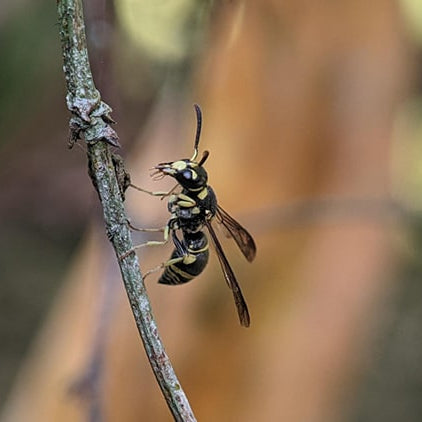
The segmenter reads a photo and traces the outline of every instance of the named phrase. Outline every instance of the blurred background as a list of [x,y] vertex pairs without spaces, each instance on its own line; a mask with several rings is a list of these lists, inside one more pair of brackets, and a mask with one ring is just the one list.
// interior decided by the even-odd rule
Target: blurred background
[[[250,329],[240,328],[232,298],[214,256],[200,278],[179,287],[157,286],[157,274],[147,279],[147,286],[166,349],[199,421],[288,421],[295,422],[420,421],[422,417],[422,196],[422,3],[417,0],[273,1],[201,1],[93,0],[84,3],[93,76],[105,102],[111,105],[122,147],[118,152],[125,158],[133,183],[149,189],[166,190],[171,181],[152,182],[148,170],[157,163],[191,156],[195,129],[194,102],[201,104],[204,120],[200,148],[211,150],[206,168],[221,205],[253,233],[259,250],[254,264],[247,263],[230,240],[220,237],[249,305],[252,321]],[[97,197],[87,175],[84,144],[67,150],[68,122],[55,1],[2,0],[0,10],[0,421],[168,421],[172,420],[149,367],[127,301],[114,255],[106,238]],[[168,216],[165,203],[130,189],[125,200],[133,224],[146,227],[161,227]],[[171,245],[139,252],[143,271],[167,259],[172,250]],[[134,232],[135,244],[153,238]]]

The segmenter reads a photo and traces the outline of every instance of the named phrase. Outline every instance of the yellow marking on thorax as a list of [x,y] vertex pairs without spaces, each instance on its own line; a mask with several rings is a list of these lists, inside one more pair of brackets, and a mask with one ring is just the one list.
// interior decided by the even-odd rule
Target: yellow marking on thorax
[[208,190],[206,186],[204,189],[203,187],[203,190],[198,193],[197,197],[201,200],[205,199],[206,198],[208,194]]
[[194,207],[196,204],[195,200],[188,196],[184,194],[180,193],[178,196],[178,198],[177,205],[185,208]]

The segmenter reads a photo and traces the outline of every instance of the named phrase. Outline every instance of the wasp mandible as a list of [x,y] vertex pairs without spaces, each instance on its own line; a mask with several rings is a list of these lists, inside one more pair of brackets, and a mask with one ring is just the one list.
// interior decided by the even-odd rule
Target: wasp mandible
[[[165,176],[170,176],[177,181],[177,185],[167,192],[153,192],[131,185],[135,188],[151,195],[162,197],[169,197],[168,204],[168,209],[171,215],[164,229],[164,241],[149,241],[134,248],[167,243],[171,235],[175,248],[169,260],[154,269],[149,271],[146,275],[161,268],[165,268],[158,282],[169,285],[175,285],[185,283],[197,276],[203,271],[208,261],[209,253],[208,239],[203,230],[205,226],[209,233],[216,252],[226,281],[233,294],[241,325],[248,327],[250,323],[250,317],[247,305],[235,276],[227,259],[212,224],[216,221],[225,227],[230,237],[234,239],[246,259],[250,262],[256,257],[256,246],[254,240],[247,230],[218,205],[216,196],[212,188],[208,184],[208,175],[203,165],[209,156],[209,152],[205,150],[200,160],[196,161],[202,125],[202,115],[200,107],[195,103],[197,124],[193,156],[189,159],[183,159],[171,162],[161,163],[154,167],[152,177],[159,179]],[[181,240],[177,235],[178,231],[182,233]]]

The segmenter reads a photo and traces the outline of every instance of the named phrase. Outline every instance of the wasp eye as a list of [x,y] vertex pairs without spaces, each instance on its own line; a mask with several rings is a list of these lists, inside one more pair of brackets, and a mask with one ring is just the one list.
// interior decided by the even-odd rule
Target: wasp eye
[[183,173],[183,177],[186,179],[190,180],[192,177],[192,172],[187,170],[188,171],[184,171]]

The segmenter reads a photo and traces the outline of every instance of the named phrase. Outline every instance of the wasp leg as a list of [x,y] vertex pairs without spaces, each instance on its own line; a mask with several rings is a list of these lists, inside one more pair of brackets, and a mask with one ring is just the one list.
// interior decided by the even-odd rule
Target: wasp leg
[[162,201],[165,197],[170,196],[179,185],[177,182],[173,187],[173,188],[170,189],[164,197],[164,194],[161,198]]
[[129,186],[130,186],[137,190],[148,194],[152,196],[157,196],[163,198],[168,196],[171,195],[178,185],[179,184],[177,184],[167,192],[161,191],[150,191],[137,186],[131,183]]
[[189,254],[188,250],[184,244],[183,243],[177,236],[176,232],[173,229],[172,234],[172,239],[176,249],[178,252],[179,256],[185,256]]
[[[148,271],[144,275],[144,279],[149,275],[163,268],[176,264],[180,262],[189,261],[186,263],[192,263],[192,255],[190,255],[188,250],[181,240],[177,237],[176,232],[172,229],[172,239],[176,249],[179,255],[178,257],[172,258]],[[193,261],[197,258],[193,257]]]
[[179,193],[177,196],[177,205],[184,208],[188,208],[196,206],[196,201],[192,198],[182,193]]
[[127,221],[127,223],[130,229],[134,231],[147,232],[164,232],[166,227],[166,226],[158,228],[141,228],[131,225],[133,224],[129,221]]
[[128,251],[119,257],[119,260],[123,260],[124,259],[133,253],[135,253],[136,249],[139,249],[148,246],[156,246],[165,245],[168,241],[168,239],[161,241],[150,241],[137,245],[134,246]]
[[119,257],[120,262],[121,261],[133,253],[135,253],[136,249],[139,249],[146,246],[155,246],[164,245],[168,242],[170,229],[169,225],[168,225],[163,229],[164,235],[164,240],[162,241],[150,241],[137,245],[134,246],[128,251]]
[[164,268],[178,263],[183,261],[185,258],[183,255],[182,257],[174,258],[162,263],[158,266],[151,269],[147,271],[143,274],[143,279],[144,279],[151,274],[160,270]]

